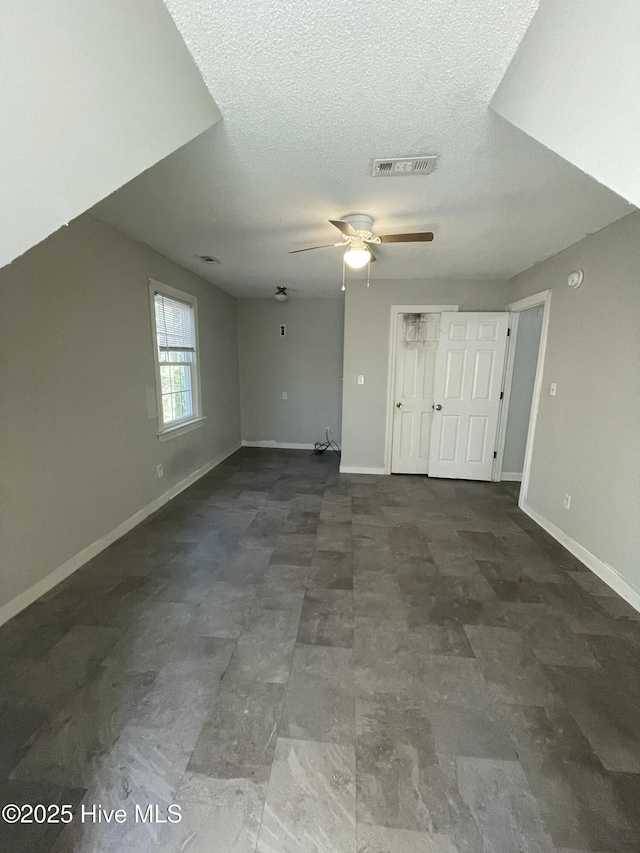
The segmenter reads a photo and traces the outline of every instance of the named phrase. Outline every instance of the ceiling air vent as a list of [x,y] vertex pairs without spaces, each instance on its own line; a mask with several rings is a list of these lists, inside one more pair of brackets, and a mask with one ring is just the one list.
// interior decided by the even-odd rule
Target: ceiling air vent
[[196,257],[200,260],[207,264],[221,264],[220,260],[210,255],[197,255]]
[[437,159],[437,155],[426,155],[418,157],[406,158],[378,159],[373,161],[373,171],[372,173],[374,177],[407,175],[426,175],[432,172]]

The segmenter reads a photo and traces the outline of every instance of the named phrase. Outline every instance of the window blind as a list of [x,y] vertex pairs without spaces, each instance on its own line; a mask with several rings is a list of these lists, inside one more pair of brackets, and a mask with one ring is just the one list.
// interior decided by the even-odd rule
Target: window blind
[[193,318],[193,309],[192,305],[156,292],[154,296],[158,349],[163,352],[195,352],[195,326]]

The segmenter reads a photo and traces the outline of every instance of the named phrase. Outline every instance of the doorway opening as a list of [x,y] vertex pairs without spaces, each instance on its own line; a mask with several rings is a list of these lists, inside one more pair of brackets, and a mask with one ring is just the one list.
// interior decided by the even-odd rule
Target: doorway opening
[[520,502],[526,498],[532,455],[535,430],[542,386],[544,362],[548,326],[551,291],[545,291],[507,305],[507,309],[510,313],[510,341],[505,368],[504,395],[499,427],[493,480],[521,482]]

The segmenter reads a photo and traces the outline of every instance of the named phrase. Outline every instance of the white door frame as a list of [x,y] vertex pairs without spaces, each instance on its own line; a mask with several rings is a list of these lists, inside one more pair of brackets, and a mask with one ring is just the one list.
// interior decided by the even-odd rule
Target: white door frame
[[393,417],[395,401],[394,393],[395,385],[396,352],[397,338],[397,319],[399,314],[406,313],[441,313],[447,311],[459,311],[459,305],[392,305],[390,311],[389,357],[388,363],[387,400],[387,410],[384,457],[384,474],[391,474],[392,457]]
[[503,387],[504,391],[498,433],[497,455],[494,463],[493,478],[496,482],[501,480],[506,437],[508,414],[512,385],[518,330],[519,314],[523,311],[539,305],[543,305],[543,316],[537,363],[523,468],[522,481],[519,499],[520,507],[527,497],[532,456],[541,393],[550,314],[551,290],[545,290],[507,305],[506,310],[510,312],[510,334]]

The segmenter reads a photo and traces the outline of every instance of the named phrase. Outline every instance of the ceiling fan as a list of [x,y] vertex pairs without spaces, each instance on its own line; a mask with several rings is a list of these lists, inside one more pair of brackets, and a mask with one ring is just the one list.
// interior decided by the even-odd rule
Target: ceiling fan
[[341,220],[329,220],[343,235],[342,242],[306,248],[289,252],[293,254],[321,248],[334,247],[342,247],[347,249],[344,258],[345,263],[355,270],[365,266],[368,262],[377,260],[371,246],[387,243],[414,242],[431,242],[434,237],[433,232],[406,233],[376,236],[372,233],[373,223],[373,218],[364,214],[353,214]]

